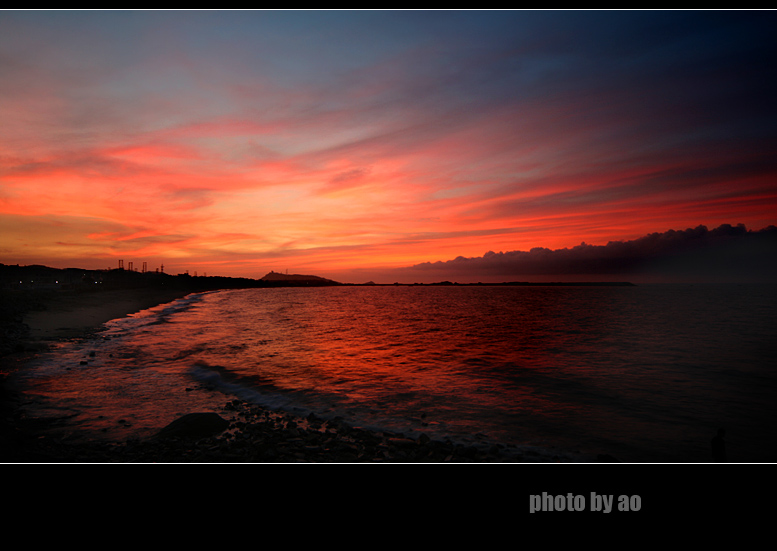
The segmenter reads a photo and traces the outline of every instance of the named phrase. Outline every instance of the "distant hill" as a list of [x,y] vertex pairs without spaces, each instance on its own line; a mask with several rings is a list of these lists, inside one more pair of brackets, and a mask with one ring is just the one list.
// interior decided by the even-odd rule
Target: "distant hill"
[[260,279],[260,281],[283,283],[301,285],[314,285],[318,286],[327,285],[341,285],[339,282],[313,275],[287,274],[271,271]]

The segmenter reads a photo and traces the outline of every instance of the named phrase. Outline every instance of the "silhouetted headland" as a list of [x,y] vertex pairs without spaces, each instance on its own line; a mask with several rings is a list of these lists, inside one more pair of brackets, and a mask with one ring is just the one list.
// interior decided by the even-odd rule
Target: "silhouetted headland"
[[341,283],[328,279],[313,275],[306,275],[282,273],[271,271],[260,279],[261,286],[333,286],[342,285]]

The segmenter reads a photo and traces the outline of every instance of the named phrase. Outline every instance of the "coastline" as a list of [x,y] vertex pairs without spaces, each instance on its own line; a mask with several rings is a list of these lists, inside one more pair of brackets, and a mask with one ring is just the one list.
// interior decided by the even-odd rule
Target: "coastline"
[[174,289],[169,290],[150,288],[138,288],[100,291],[91,293],[65,293],[54,295],[46,301],[46,310],[29,311],[23,320],[29,327],[28,340],[39,343],[45,341],[79,337],[99,329],[104,323],[162,304],[184,297],[193,291]]
[[228,400],[219,412],[191,412],[197,418],[182,431],[164,430],[152,438],[112,442],[72,442],[44,436],[46,426],[39,420],[19,418],[16,406],[23,398],[9,382],[14,372],[24,368],[36,355],[46,351],[50,343],[63,339],[89,338],[106,322],[198,292],[194,289],[159,289],[137,288],[107,290],[90,293],[51,293],[42,295],[23,313],[22,322],[26,330],[15,351],[2,357],[0,444],[0,463],[279,463],[302,462],[326,463],[391,462],[410,463],[579,462],[579,460],[540,451],[514,448],[491,444],[480,447],[430,439],[424,435],[413,440],[400,433],[362,429],[348,425],[338,418],[327,420],[274,411],[238,400]]
[[87,338],[100,330],[105,323],[185,296],[196,291],[180,288],[165,289],[143,287],[83,292],[68,290],[23,292],[5,291],[3,297],[5,303],[0,321],[4,330],[6,342],[0,356],[0,463],[15,462],[60,462],[61,451],[42,441],[34,420],[22,420],[17,414],[17,405],[23,398],[13,384],[13,373],[25,369],[34,358],[47,351],[52,343],[62,340]]

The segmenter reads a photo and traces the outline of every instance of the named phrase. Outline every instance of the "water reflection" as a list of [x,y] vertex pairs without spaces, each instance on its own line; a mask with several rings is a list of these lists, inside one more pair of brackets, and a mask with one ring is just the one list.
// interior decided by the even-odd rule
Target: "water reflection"
[[[243,392],[270,405],[306,407],[329,415],[341,415],[362,424],[467,437],[480,432],[500,441],[552,444],[574,449],[607,449],[617,456],[640,460],[709,460],[709,434],[721,426],[754,442],[748,454],[773,453],[773,442],[762,452],[764,435],[773,428],[762,413],[774,411],[775,375],[769,366],[775,358],[773,314],[774,294],[683,288],[470,287],[361,287],[234,290],[207,294],[163,316],[159,310],[113,324],[88,372],[73,370],[38,387],[41,393],[57,394],[61,403],[91,401],[88,411],[106,411],[106,403],[125,408],[130,400],[135,417],[151,424],[156,415],[192,411],[185,400],[224,401],[213,393],[185,393],[194,378],[230,392]],[[83,350],[61,353],[72,363]]]

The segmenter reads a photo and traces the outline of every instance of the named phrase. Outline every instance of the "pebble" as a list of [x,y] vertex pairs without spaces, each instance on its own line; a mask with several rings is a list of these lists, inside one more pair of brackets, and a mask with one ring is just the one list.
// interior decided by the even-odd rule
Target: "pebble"
[[[223,407],[223,414],[209,413],[190,414],[170,424],[177,430],[168,429],[164,438],[153,438],[115,442],[108,446],[100,442],[72,444],[46,439],[38,440],[37,445],[49,447],[36,453],[50,456],[55,462],[156,463],[286,463],[290,462],[331,463],[451,463],[522,462],[524,457],[517,451],[504,446],[479,447],[458,445],[449,441],[434,440],[424,433],[413,439],[400,433],[371,431],[350,426],[341,418],[325,419],[310,415],[303,417],[266,409],[234,399]],[[176,431],[186,426],[186,437]],[[123,418],[119,423],[130,426]]]

